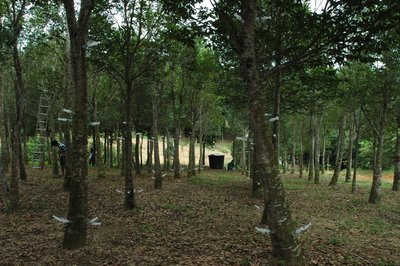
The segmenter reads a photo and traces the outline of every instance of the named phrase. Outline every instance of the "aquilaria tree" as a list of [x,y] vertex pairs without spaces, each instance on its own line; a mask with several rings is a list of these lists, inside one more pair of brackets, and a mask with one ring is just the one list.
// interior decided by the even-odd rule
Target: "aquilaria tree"
[[73,155],[72,160],[72,175],[70,183],[70,191],[68,213],[68,219],[71,223],[67,223],[64,236],[63,247],[67,249],[74,249],[84,246],[86,242],[87,228],[87,143],[88,136],[87,131],[87,80],[86,57],[86,47],[90,16],[95,4],[93,0],[82,0],[78,13],[75,9],[74,0],[63,0],[63,4],[66,12],[69,35],[70,35],[70,52],[71,60],[73,92],[73,108],[74,114],[72,124],[72,130],[73,134],[72,143],[72,147],[68,147]]

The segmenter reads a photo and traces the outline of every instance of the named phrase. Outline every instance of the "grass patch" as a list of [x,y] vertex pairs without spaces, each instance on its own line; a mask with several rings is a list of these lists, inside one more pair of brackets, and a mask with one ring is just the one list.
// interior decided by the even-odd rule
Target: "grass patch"
[[237,182],[243,182],[244,178],[244,177],[239,175],[236,173],[231,171],[229,172],[222,170],[218,171],[214,171],[206,173],[203,173],[197,176],[189,178],[188,181],[189,183],[198,185],[215,186],[219,186],[230,183]]
[[338,236],[333,236],[328,240],[328,244],[336,246],[343,246],[345,244],[345,240],[342,238]]

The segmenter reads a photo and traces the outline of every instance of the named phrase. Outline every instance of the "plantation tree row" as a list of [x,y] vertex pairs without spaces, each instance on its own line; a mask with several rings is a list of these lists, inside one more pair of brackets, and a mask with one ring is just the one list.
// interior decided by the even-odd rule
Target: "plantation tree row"
[[[52,99],[47,125],[48,139],[59,139],[68,146],[67,168],[64,178],[64,189],[70,192],[68,218],[71,222],[66,227],[63,247],[71,249],[85,245],[87,226],[87,153],[93,147],[98,178],[105,178],[107,167],[118,167],[125,181],[124,204],[128,210],[141,204],[135,200],[134,176],[145,171],[154,174],[154,188],[162,189],[163,172],[172,170],[174,178],[183,178],[179,150],[181,135],[186,134],[189,140],[189,162],[186,175],[190,178],[202,170],[205,143],[217,135],[248,138],[249,166],[252,183],[251,194],[256,197],[262,191],[265,205],[262,221],[270,227],[274,256],[290,265],[302,265],[302,249],[294,234],[295,226],[282,185],[281,174],[289,171],[318,185],[328,169],[334,170],[329,185],[334,186],[340,181],[339,174],[345,164],[346,170],[345,182],[352,182],[352,192],[356,190],[357,168],[374,169],[369,203],[377,203],[382,195],[382,168],[394,168],[393,190],[399,190],[400,167],[399,106],[399,2],[394,0],[370,1],[364,4],[348,0],[323,2],[318,10],[314,10],[307,1],[210,1],[212,7],[206,8],[197,1],[104,1],[82,0],[79,6],[71,0],[58,1],[0,0],[0,115],[1,165],[8,173],[9,180],[3,181],[2,198],[9,210],[19,209],[19,180],[27,180],[25,168],[32,157],[32,147],[37,139],[36,131],[37,111],[40,94],[46,92]],[[52,165],[54,176],[58,175],[56,150],[49,148],[45,157]],[[66,115],[64,109],[72,110],[72,124],[58,119]],[[147,145],[147,161],[143,163],[142,145]],[[196,142],[200,150],[200,159],[196,161]]]

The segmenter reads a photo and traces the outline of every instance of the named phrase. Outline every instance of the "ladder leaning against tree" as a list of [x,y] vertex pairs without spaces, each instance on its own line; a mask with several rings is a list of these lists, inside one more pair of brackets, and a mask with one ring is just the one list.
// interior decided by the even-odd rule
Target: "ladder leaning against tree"
[[35,149],[33,157],[33,169],[39,169],[43,170],[44,164],[44,149],[46,142],[47,135],[46,133],[47,129],[48,117],[51,105],[51,100],[48,94],[48,90],[42,90],[41,96],[40,96],[38,112],[37,119],[36,136],[38,139],[38,143]]

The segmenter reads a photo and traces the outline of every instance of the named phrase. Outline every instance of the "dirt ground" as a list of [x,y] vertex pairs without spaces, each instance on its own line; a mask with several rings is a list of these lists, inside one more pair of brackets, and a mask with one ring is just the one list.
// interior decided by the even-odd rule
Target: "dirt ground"
[[[69,251],[62,249],[63,225],[52,218],[52,215],[66,217],[68,194],[62,190],[62,180],[50,177],[50,170],[40,171],[28,169],[28,181],[20,182],[21,208],[17,213],[5,213],[0,209],[0,265],[272,265],[270,238],[255,231],[261,217],[262,200],[249,197],[251,181],[237,172],[207,169],[195,178],[174,180],[168,175],[164,180],[162,191],[153,189],[153,181],[150,175],[135,176],[135,189],[144,191],[136,195],[138,208],[134,211],[128,211],[123,208],[123,196],[115,190],[123,190],[123,179],[118,174],[119,170],[109,170],[105,179],[95,179],[95,168],[89,171],[89,218],[99,217],[101,226],[89,226],[87,246],[79,250]],[[368,188],[360,186],[356,194],[350,194],[348,184],[340,184],[334,188],[328,187],[326,179],[319,185],[314,185],[305,180],[288,175],[284,177],[284,183],[296,225],[301,226],[311,221],[312,227],[300,236],[299,241],[303,244],[305,262],[309,265],[400,265],[400,194],[385,189],[382,203],[375,205],[367,204]]]

